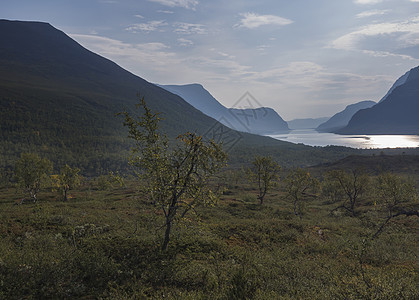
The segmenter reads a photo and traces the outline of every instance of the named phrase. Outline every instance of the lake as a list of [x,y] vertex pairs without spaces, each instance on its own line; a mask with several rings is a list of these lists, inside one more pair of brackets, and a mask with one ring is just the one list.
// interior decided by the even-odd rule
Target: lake
[[312,146],[326,146],[330,145],[345,146],[355,148],[369,149],[370,148],[414,148],[419,147],[419,136],[415,135],[339,135],[331,133],[320,133],[312,129],[303,129],[301,130],[292,130],[289,134],[268,135],[271,137],[280,140],[296,143],[300,143]]

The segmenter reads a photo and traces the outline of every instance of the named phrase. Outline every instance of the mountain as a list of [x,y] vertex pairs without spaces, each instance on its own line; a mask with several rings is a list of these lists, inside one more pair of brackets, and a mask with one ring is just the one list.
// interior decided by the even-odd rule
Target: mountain
[[316,130],[320,132],[334,132],[340,129],[345,127],[349,122],[354,114],[362,109],[370,108],[377,103],[373,101],[362,101],[355,104],[349,105],[342,111],[338,113],[333,116],[328,120],[317,127]]
[[[217,120],[228,127],[238,131],[264,135],[265,134],[272,134],[290,131],[289,130],[288,125],[273,109],[265,107],[253,108],[226,108],[220,103],[200,84],[188,84],[186,85],[158,85],[161,87],[171,92],[180,96],[197,109],[209,116]],[[244,101],[248,106],[250,101]],[[248,96],[251,97],[250,93]]]
[[415,67],[398,80],[399,85],[394,88],[383,100],[371,108],[359,111],[354,115],[346,127],[337,131],[337,133],[344,134],[410,134],[419,135],[419,119],[418,115],[419,109],[419,67]]
[[198,84],[189,84],[187,85],[157,85],[160,87],[168,91],[181,97],[191,105],[202,112],[211,117],[215,119],[219,119],[219,117],[225,113],[226,109],[223,105],[216,100],[202,85]]
[[[181,98],[168,92],[125,70],[113,62],[98,55],[84,48],[65,34],[46,23],[13,21],[0,20],[0,35],[2,42],[0,46],[0,72],[1,96],[3,106],[6,98],[10,98],[9,105],[15,101],[27,108],[30,103],[27,98],[36,97],[37,106],[51,105],[60,114],[66,114],[66,106],[78,109],[78,113],[73,115],[78,120],[77,126],[89,125],[95,120],[79,119],[79,113],[107,112],[107,122],[116,123],[122,123],[114,117],[114,113],[120,111],[125,106],[133,105],[137,101],[136,97],[137,93],[144,97],[151,108],[160,111],[166,121],[163,125],[168,130],[184,130],[190,127],[199,128],[212,125],[213,121],[189,105]],[[55,101],[47,101],[42,95],[53,97]],[[186,122],[177,122],[186,116]],[[34,107],[37,112],[42,110]],[[38,121],[43,122],[41,117]]]
[[114,114],[126,109],[135,115],[135,105],[138,101],[136,94],[144,97],[149,107],[160,114],[162,120],[160,129],[172,138],[187,131],[193,131],[222,143],[229,156],[229,162],[234,166],[247,164],[257,155],[270,155],[285,167],[312,165],[337,159],[358,152],[353,149],[337,147],[317,148],[302,145],[298,145],[261,136],[235,131],[225,126],[196,109],[181,98],[123,69],[113,62],[84,48],[61,31],[46,23],[34,22],[0,20],[0,116],[0,180],[9,179],[16,161],[22,152],[34,152],[53,161],[56,171],[65,164],[82,169],[82,175],[89,177],[104,174],[111,170],[128,171],[127,161],[132,143],[127,137],[127,129],[122,126],[123,120]]
[[[67,163],[80,167],[85,174],[96,174],[121,168],[126,165],[130,142],[127,138],[127,130],[122,126],[123,119],[114,115],[125,108],[134,113],[134,105],[138,102],[137,93],[146,100],[151,109],[161,113],[161,130],[174,137],[183,132],[192,131],[202,134],[212,134],[216,130],[226,132],[223,125],[199,111],[179,97],[123,69],[113,62],[86,49],[62,32],[47,23],[0,20],[0,112],[0,169],[5,168],[12,169],[16,160],[22,152],[36,152],[52,160],[57,167]],[[268,138],[235,133],[229,132],[244,144],[265,144],[279,145],[284,143]]]
[[393,91],[393,90],[399,86],[403,85],[407,80],[410,74],[410,71],[408,71],[395,82],[390,89],[386,94],[379,102],[381,102],[385,100]]
[[323,117],[321,118],[314,118],[296,119],[288,121],[287,120],[288,125],[291,130],[300,129],[314,129],[318,127],[321,124],[329,120],[329,117]]

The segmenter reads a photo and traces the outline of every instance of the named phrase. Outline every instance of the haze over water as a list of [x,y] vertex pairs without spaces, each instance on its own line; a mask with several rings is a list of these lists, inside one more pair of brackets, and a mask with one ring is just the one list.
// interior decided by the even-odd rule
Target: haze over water
[[414,148],[419,147],[419,136],[415,135],[339,135],[331,133],[320,133],[312,129],[305,129],[301,130],[293,130],[287,134],[269,135],[273,138],[294,143],[300,143],[312,146],[325,146],[332,145],[366,149],[373,148]]

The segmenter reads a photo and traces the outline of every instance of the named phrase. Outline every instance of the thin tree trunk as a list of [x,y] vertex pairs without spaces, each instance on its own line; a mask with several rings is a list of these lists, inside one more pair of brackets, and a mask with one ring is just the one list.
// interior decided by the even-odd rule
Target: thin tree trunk
[[264,197],[265,195],[264,194],[260,194],[258,197],[259,202],[260,200],[260,205],[263,205]]
[[299,200],[297,199],[295,200],[294,201],[294,213],[297,217],[299,214],[297,210],[297,205]]
[[167,217],[165,235],[164,241],[162,247],[162,251],[164,251],[166,250],[170,240],[170,236],[172,224],[172,221],[168,220],[168,218]]

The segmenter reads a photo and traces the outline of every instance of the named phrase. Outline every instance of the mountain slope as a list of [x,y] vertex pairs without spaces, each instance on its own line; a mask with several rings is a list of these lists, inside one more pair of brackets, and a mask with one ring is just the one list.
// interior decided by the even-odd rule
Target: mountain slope
[[[135,103],[137,93],[144,97],[152,108],[162,112],[168,123],[183,118],[187,114],[192,126],[197,128],[211,125],[214,121],[204,116],[198,111],[186,103],[181,98],[166,91],[123,69],[111,61],[89,51],[81,46],[62,32],[45,23],[31,22],[8,21],[2,20],[0,24],[0,35],[2,42],[0,46],[0,71],[1,97],[4,98],[17,92],[18,85],[22,89],[54,94],[59,91],[60,96],[55,99],[56,104],[65,104],[78,105],[88,109],[111,109],[111,114],[121,110],[123,106]],[[184,122],[179,122],[178,129],[182,130],[187,129]],[[66,97],[73,97],[72,102],[66,102]],[[166,128],[173,129],[172,124]]]
[[408,71],[395,82],[386,94],[379,102],[381,102],[385,100],[393,91],[393,90],[399,86],[405,84],[410,74],[410,71]]
[[419,134],[419,119],[418,115],[419,109],[419,66],[409,71],[404,83],[394,88],[392,92],[382,101],[373,107],[368,109],[362,110],[356,113],[352,118],[346,127],[338,131],[338,133],[347,134]]
[[349,105],[342,111],[338,113],[333,116],[328,120],[317,127],[316,130],[320,132],[334,132],[346,126],[349,122],[354,114],[360,110],[363,109],[369,108],[376,104],[374,101],[362,101],[355,104]]
[[[148,104],[153,110],[161,113],[162,121],[161,129],[172,137],[187,131],[194,131],[200,134],[204,134],[219,123],[204,114],[190,105],[181,98],[123,69],[113,62],[98,55],[84,48],[65,34],[46,23],[0,20],[0,111],[0,167],[13,168],[14,162],[21,152],[37,152],[53,160],[58,167],[68,162],[82,168],[85,174],[97,174],[109,169],[116,169],[126,166],[129,146],[126,129],[122,125],[122,119],[114,116],[125,108],[132,112],[137,101],[136,94],[144,96]],[[274,140],[242,134],[241,142],[251,144],[268,143],[281,144]]]
[[180,96],[193,106],[207,115],[217,120],[228,127],[238,131],[259,134],[271,134],[289,131],[288,125],[273,109],[264,107],[252,109],[254,108],[241,109],[235,108],[227,108],[220,104],[201,84],[190,84],[186,85],[158,85],[171,92]]

